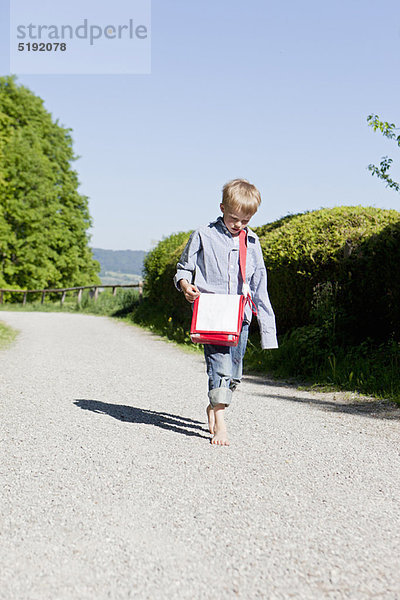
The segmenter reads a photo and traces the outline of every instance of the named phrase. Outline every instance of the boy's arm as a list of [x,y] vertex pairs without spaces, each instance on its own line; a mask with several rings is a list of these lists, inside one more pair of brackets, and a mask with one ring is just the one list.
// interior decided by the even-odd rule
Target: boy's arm
[[251,279],[250,284],[252,299],[256,306],[257,310],[257,316],[261,337],[261,345],[262,349],[273,349],[278,348],[276,329],[275,316],[270,301],[267,290],[267,274],[260,246],[258,242],[257,263],[256,269]]
[[189,302],[193,302],[200,293],[196,286],[192,283],[196,267],[197,257],[201,244],[199,233],[195,230],[191,235],[187,244],[177,264],[177,271],[174,278],[174,284],[179,291],[183,291],[185,297]]
[[183,292],[185,297],[188,302],[193,303],[195,300],[200,294],[199,290],[198,289],[195,285],[191,284],[185,279],[181,279],[179,282],[180,287]]
[[252,292],[252,299],[257,309],[257,316],[261,337],[261,345],[262,349],[273,349],[278,347],[276,332],[275,316],[270,302],[267,290],[267,281],[266,270],[265,269],[257,269],[253,276],[250,287]]

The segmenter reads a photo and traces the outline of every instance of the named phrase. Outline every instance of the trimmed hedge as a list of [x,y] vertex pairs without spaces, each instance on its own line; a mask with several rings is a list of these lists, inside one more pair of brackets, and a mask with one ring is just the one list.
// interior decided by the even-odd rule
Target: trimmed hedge
[[[369,207],[354,206],[325,209],[290,216],[254,229],[260,239],[269,280],[268,289],[276,315],[279,334],[318,321],[318,311],[330,310],[337,320],[343,343],[354,343],[367,337],[377,339],[400,338],[400,212]],[[172,281],[178,260],[191,232],[172,234],[161,242],[145,258],[146,298],[134,318],[147,324],[156,318],[169,324],[169,329],[177,328],[186,332],[190,325],[191,309],[183,296],[174,289]]]
[[336,284],[336,307],[348,316],[345,322],[349,333],[358,338],[357,332],[379,337],[386,337],[398,321],[393,314],[395,308],[393,300],[399,297],[399,271],[400,245],[398,237],[398,229],[400,225],[400,213],[394,210],[386,210],[370,207],[355,206],[326,209],[290,216],[270,224],[254,229],[259,236],[269,276],[268,288],[277,318],[278,332],[283,333],[295,327],[306,325],[312,321],[313,297],[328,282]]
[[400,219],[387,225],[380,231],[366,238],[354,251],[348,261],[350,277],[347,285],[343,287],[344,301],[352,318],[353,326],[353,332],[357,341],[362,340],[367,336],[381,342],[390,339],[400,341]]
[[183,295],[176,290],[172,281],[176,271],[176,266],[180,256],[192,232],[171,234],[172,235],[159,242],[156,247],[147,254],[144,263],[144,300],[134,311],[134,321],[150,326],[160,333],[165,333],[170,337],[183,341],[190,327],[191,313],[191,308]]

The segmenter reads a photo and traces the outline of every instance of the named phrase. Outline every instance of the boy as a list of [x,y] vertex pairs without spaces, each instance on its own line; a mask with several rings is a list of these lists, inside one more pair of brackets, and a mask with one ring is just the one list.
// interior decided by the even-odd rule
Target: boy
[[[222,214],[217,220],[193,232],[178,263],[174,283],[178,290],[183,292],[187,301],[191,303],[202,293],[241,294],[243,283],[240,273],[239,258],[239,234],[244,228],[247,232],[247,250],[246,281],[249,285],[252,299],[256,307],[261,336],[261,344],[263,349],[277,348],[275,319],[267,291],[267,277],[260,244],[257,235],[246,227],[261,203],[261,196],[256,187],[243,179],[236,179],[224,185],[220,207]],[[249,325],[252,317],[251,307],[247,303],[243,325],[238,345],[233,347],[205,344],[204,349],[209,385],[207,415],[212,444],[221,445],[229,445],[224,415],[225,407],[230,405],[233,392],[242,379],[242,363],[247,343]]]

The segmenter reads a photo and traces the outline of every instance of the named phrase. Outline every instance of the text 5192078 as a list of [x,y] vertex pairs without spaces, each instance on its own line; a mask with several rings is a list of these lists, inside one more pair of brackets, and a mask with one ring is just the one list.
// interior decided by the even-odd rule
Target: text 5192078
[[41,43],[33,42],[34,43],[28,42],[24,43],[20,42],[22,43],[18,43],[18,51],[23,52],[23,51],[44,52],[62,51],[63,52],[67,50],[67,43],[51,43],[39,42]]

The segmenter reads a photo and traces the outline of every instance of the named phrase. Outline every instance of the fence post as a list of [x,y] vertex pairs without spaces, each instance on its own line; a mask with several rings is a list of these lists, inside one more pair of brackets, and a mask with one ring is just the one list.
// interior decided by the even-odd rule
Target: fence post
[[96,302],[98,298],[98,289],[99,289],[97,285],[94,289],[95,289],[94,296],[94,301]]
[[45,294],[47,292],[43,291],[42,290],[41,303],[42,304],[44,304]]
[[61,305],[62,307],[65,300],[66,295],[66,291],[64,290],[62,294],[61,301]]
[[80,304],[82,299],[82,291],[83,291],[81,287],[78,292],[78,295],[77,300],[78,304]]
[[112,289],[112,295],[115,296],[116,294],[116,289],[115,285]]
[[27,304],[26,303],[27,296],[27,292],[25,291],[23,294],[23,305]]
[[0,304],[3,304],[3,290],[0,290]]
[[139,283],[139,302],[142,302],[143,296],[143,283],[141,280]]

